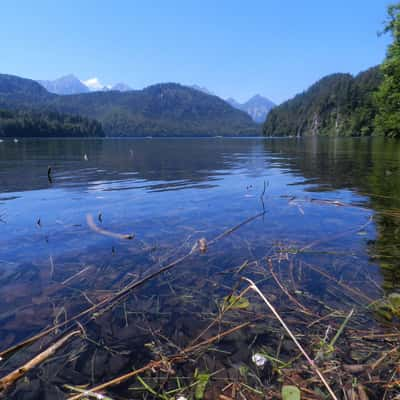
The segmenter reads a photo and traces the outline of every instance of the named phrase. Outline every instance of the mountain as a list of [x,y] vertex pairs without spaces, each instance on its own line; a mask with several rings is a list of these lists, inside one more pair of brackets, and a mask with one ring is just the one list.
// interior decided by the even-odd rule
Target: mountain
[[227,102],[234,107],[245,112],[251,116],[253,120],[258,123],[262,123],[265,121],[266,117],[269,112],[276,105],[272,101],[258,94],[257,94],[244,103],[238,103],[235,99],[231,98],[226,99]]
[[37,81],[38,83],[51,93],[62,95],[67,95],[76,94],[87,93],[91,91],[106,91],[110,90],[121,91],[126,91],[133,90],[126,84],[121,82],[114,85],[105,85],[100,82],[98,78],[94,77],[84,81],[79,80],[77,77],[72,74],[70,74],[59,78],[55,80],[41,80]]
[[50,93],[42,86],[38,83],[32,80],[24,79],[9,75],[0,75],[0,137],[30,137],[34,136],[43,137],[73,137],[104,136],[104,132],[100,123],[91,119],[85,117],[57,112],[46,107],[34,107],[34,104],[45,104],[59,96]]
[[306,91],[283,103],[272,110],[269,114],[263,128],[264,135],[271,136],[308,136],[315,135],[350,136],[371,135],[374,131],[374,120],[377,110],[373,96],[382,81],[382,77],[379,67],[374,67],[361,73],[354,77],[349,74],[337,73],[325,77],[313,85]]
[[62,77],[55,80],[39,80],[38,83],[42,85],[46,90],[52,93],[63,95],[67,95],[81,93],[85,93],[89,92],[88,87],[81,82],[78,78],[71,74]]
[[225,100],[227,101],[226,102],[232,106],[233,107],[239,109],[241,109],[242,105],[233,98],[229,98]]
[[197,90],[206,94],[215,96],[215,93],[212,92],[205,87],[200,86],[195,84],[195,85],[188,86],[191,88]]
[[111,89],[111,85],[104,85],[97,77],[93,77],[81,82],[88,88],[88,91],[107,91]]
[[36,82],[30,80],[8,75],[0,75],[0,109],[7,110],[29,110],[35,112],[54,112],[71,115],[75,115],[99,121],[107,136],[180,136],[191,135],[204,136],[227,135],[254,135],[259,133],[258,128],[247,114],[232,107],[223,100],[215,96],[211,96],[194,89],[174,83],[157,84],[141,90],[135,90],[124,92],[112,91],[94,92],[64,96],[53,94],[48,92]]
[[124,83],[121,82],[116,84],[111,87],[111,90],[123,92],[132,90],[132,88],[128,85]]
[[82,82],[88,89],[88,91],[107,91],[111,90],[123,92],[132,90],[131,87],[126,84],[121,82],[114,85],[106,85],[101,82],[100,81],[97,77],[94,77]]

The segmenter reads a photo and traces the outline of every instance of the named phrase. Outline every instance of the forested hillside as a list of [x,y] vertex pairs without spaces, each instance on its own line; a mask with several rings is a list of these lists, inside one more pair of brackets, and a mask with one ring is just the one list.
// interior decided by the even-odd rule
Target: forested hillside
[[303,93],[296,96],[292,99],[271,110],[264,125],[263,131],[266,136],[302,136],[315,135],[352,136],[371,135],[374,130],[374,120],[378,110],[373,96],[382,82],[382,74],[379,67],[374,67],[354,77],[349,74],[335,74],[327,76],[316,83]]
[[100,137],[105,135],[100,123],[94,120],[90,120],[84,117],[62,114],[55,112],[34,112],[25,110],[21,111],[7,110],[0,110],[0,138],[3,137]]
[[345,136],[381,135],[389,137],[400,137],[400,3],[388,6],[388,16],[382,34],[391,34],[392,42],[388,48],[385,60],[382,65],[370,69],[354,77],[348,74],[335,74],[325,77],[301,94],[273,109],[269,114],[264,124],[263,133],[268,136],[297,136],[320,135]]

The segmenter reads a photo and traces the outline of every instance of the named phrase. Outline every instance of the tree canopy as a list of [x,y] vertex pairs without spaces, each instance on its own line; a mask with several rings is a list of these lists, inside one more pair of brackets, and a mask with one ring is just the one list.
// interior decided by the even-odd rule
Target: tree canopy
[[81,116],[61,114],[57,112],[35,112],[28,110],[0,110],[0,138],[3,137],[99,137],[104,136],[104,132],[100,123]]
[[393,40],[388,49],[386,57],[381,67],[383,77],[383,81],[376,95],[376,100],[378,108],[378,112],[375,121],[375,126],[377,133],[392,137],[400,137],[400,3],[388,6],[388,19],[384,28],[383,33],[390,33]]

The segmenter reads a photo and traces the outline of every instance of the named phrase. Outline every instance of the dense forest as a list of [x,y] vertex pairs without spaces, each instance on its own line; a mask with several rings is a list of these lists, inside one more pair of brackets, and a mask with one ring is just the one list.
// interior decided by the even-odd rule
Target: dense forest
[[182,85],[171,83],[154,85],[141,90],[123,92],[113,91],[88,93],[62,96],[49,93],[36,82],[30,80],[8,75],[0,75],[0,109],[13,110],[31,110],[42,113],[54,112],[72,115],[78,115],[99,121],[107,136],[178,136],[253,135],[259,133],[259,128],[245,112],[238,110],[219,98]]
[[100,123],[94,120],[90,120],[85,117],[62,114],[55,112],[35,112],[24,110],[15,111],[13,110],[0,110],[0,138],[3,137],[100,137],[104,136],[104,132]]
[[264,124],[263,133],[268,136],[311,136],[315,135],[348,136],[382,135],[390,137],[400,137],[400,4],[388,6],[388,17],[383,32],[391,34],[393,40],[388,49],[386,58],[381,66],[372,68],[354,77],[349,74],[335,74],[327,76],[313,85],[306,91],[285,102],[271,111]]
[[374,130],[374,120],[377,113],[377,107],[374,100],[374,93],[379,87],[382,81],[382,74],[379,67],[374,67],[354,77],[349,74],[332,74],[320,80],[303,93],[296,96],[292,99],[271,110],[264,125],[263,133],[268,136],[287,136],[328,135],[371,135]]

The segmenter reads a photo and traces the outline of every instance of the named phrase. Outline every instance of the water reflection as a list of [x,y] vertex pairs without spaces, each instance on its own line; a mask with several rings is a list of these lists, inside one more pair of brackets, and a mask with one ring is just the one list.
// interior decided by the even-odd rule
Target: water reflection
[[[305,190],[328,192],[340,189],[348,189],[365,196],[366,205],[375,211],[375,221],[377,225],[377,234],[376,239],[370,241],[370,251],[372,259],[380,264],[384,280],[384,288],[390,291],[400,288],[400,142],[389,139],[346,139],[340,138],[327,140],[315,138],[311,138],[307,140],[292,140],[264,141],[265,151],[280,155],[278,165],[289,169],[291,173],[297,173],[304,177],[302,184],[312,184]],[[351,196],[350,201],[356,200],[355,196]]]

